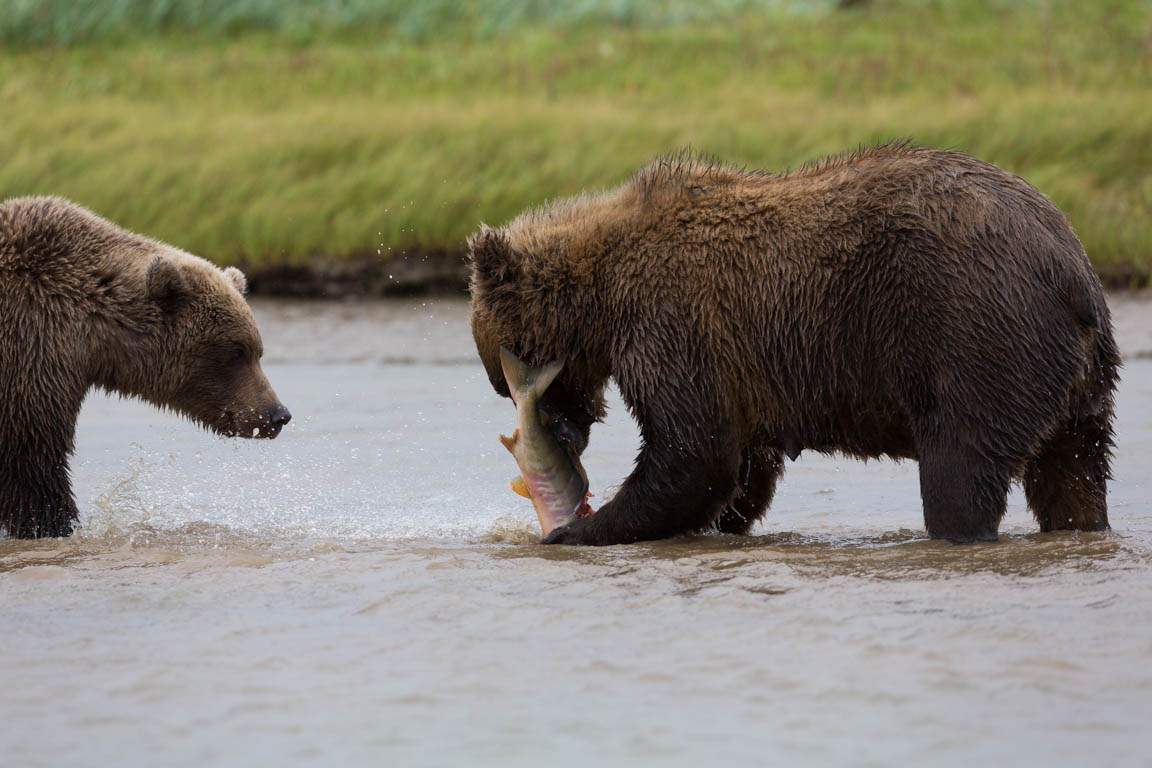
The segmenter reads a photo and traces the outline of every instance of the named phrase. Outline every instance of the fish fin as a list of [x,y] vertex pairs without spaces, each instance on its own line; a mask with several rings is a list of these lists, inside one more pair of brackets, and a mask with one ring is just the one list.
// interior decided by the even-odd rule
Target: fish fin
[[517,494],[525,498],[531,499],[532,497],[528,487],[522,476],[518,476],[509,483],[511,489]]
[[511,437],[499,435],[499,440],[509,452],[514,453],[516,444],[519,438],[519,431],[517,428]]

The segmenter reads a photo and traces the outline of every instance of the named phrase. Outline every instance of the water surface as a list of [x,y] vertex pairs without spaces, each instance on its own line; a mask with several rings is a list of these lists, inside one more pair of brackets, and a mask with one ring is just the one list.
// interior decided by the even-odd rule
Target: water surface
[[[806,454],[788,469],[766,522],[749,538],[714,536],[595,550],[541,547],[532,506],[506,488],[517,469],[495,437],[514,428],[512,405],[493,395],[471,347],[465,303],[453,300],[370,303],[253,302],[265,339],[267,373],[297,418],[275,442],[226,441],[138,403],[94,395],[81,414],[73,473],[83,528],[70,540],[0,543],[0,726],[6,765],[585,764],[712,764],[723,760],[790,765],[847,765],[1008,763],[1148,765],[1152,697],[1152,301],[1119,295],[1112,300],[1125,361],[1119,401],[1117,463],[1110,498],[1113,533],[1040,535],[1016,490],[996,544],[959,547],[924,539],[915,463],[851,461]],[[627,474],[637,446],[635,429],[616,398],[607,424],[595,427],[586,462],[597,501]]]

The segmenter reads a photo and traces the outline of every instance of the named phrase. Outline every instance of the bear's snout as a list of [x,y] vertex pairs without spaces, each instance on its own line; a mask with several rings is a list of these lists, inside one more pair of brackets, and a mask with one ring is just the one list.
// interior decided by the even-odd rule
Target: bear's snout
[[277,437],[285,425],[289,423],[292,417],[290,412],[283,404],[277,403],[267,410],[255,409],[228,412],[225,417],[230,421],[227,427],[216,429],[220,433],[230,437],[272,439]]
[[277,437],[284,426],[290,422],[292,417],[290,411],[282,404],[277,403],[268,413],[266,417],[265,426],[258,431],[258,436],[270,439]]

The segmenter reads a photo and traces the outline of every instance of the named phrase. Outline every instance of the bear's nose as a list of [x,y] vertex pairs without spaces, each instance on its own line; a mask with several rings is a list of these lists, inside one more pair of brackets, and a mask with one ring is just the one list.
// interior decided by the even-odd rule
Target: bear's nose
[[269,412],[268,418],[269,424],[279,428],[289,423],[292,417],[290,412],[283,404],[279,404]]

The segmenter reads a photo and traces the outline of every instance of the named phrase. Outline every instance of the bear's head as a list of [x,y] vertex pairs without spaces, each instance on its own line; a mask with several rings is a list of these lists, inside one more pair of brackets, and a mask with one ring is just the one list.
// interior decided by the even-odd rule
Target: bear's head
[[530,365],[542,365],[555,360],[564,360],[565,368],[540,399],[539,408],[542,421],[556,435],[582,454],[587,446],[591,425],[602,418],[605,412],[604,393],[608,377],[607,365],[594,353],[600,348],[587,337],[590,319],[564,288],[569,283],[546,258],[526,255],[514,247],[506,231],[483,227],[468,240],[468,257],[471,267],[471,327],[476,347],[493,389],[503,397],[511,397],[500,363],[499,349],[504,346]]
[[292,417],[271,387],[260,365],[264,348],[252,313],[244,296],[247,287],[244,275],[237,268],[220,269],[202,259],[163,245],[151,253],[142,255],[144,303],[149,309],[144,318],[151,344],[140,344],[129,337],[124,339],[106,377],[107,388],[136,395],[162,408],[170,408],[224,436],[275,438]]

